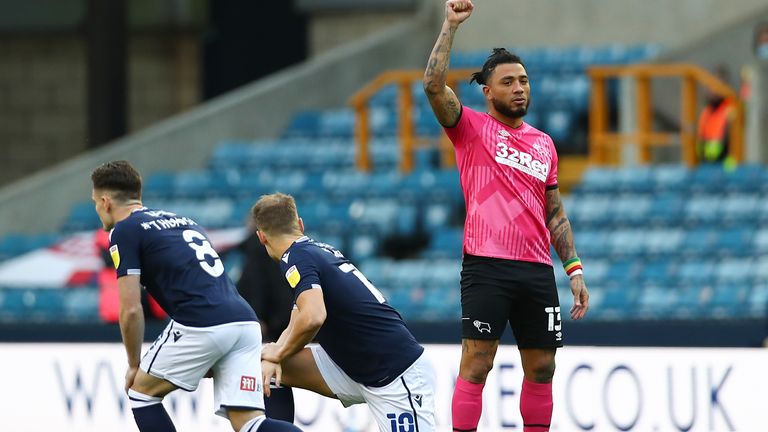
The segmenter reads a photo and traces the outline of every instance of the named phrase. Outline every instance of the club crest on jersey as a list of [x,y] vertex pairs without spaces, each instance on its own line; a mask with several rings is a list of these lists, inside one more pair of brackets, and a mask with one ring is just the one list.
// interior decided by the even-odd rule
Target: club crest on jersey
[[295,288],[299,282],[301,277],[299,272],[295,265],[293,265],[286,271],[285,276],[291,288]]
[[115,269],[119,268],[120,262],[120,256],[119,252],[118,247],[117,245],[114,245],[109,248],[110,255],[113,262]]

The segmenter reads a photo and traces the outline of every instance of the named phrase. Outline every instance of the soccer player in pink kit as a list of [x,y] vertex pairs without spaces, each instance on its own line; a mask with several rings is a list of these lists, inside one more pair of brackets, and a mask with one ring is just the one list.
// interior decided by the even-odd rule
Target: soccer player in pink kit
[[483,385],[490,370],[506,323],[510,323],[519,348],[524,374],[520,399],[520,408],[526,432],[549,431],[552,413],[552,380],[555,368],[555,350],[562,345],[562,338],[559,302],[549,249],[550,242],[562,261],[570,280],[574,301],[570,314],[572,319],[581,319],[587,311],[589,295],[583,279],[581,264],[576,253],[570,224],[562,204],[557,183],[557,153],[551,138],[523,121],[530,101],[530,85],[526,70],[521,59],[504,49],[495,48],[473,80],[481,85],[488,104],[488,113],[480,113],[461,105],[456,95],[446,84],[450,50],[457,27],[470,16],[474,7],[470,0],[447,0],[445,10],[445,18],[423,78],[424,89],[436,116],[454,145],[467,211],[464,232],[464,255],[461,276],[462,328],[462,358],[452,402],[453,431],[476,431],[481,414]]

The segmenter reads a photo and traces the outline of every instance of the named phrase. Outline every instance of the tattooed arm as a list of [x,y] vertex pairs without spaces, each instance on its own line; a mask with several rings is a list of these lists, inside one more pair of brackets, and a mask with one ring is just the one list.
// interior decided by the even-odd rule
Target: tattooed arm
[[448,0],[446,4],[444,21],[439,36],[431,53],[423,79],[424,90],[431,105],[437,119],[442,126],[452,127],[457,124],[461,111],[458,99],[454,92],[446,84],[446,79],[449,63],[450,52],[457,27],[470,16],[474,7],[470,0]]
[[[573,258],[577,257],[571,226],[562,203],[558,187],[546,191],[546,225],[550,233],[551,239],[551,243],[563,263]],[[572,319],[581,319],[586,313],[589,306],[589,295],[582,275],[580,274],[570,278],[571,289],[574,297],[574,304],[570,311]]]

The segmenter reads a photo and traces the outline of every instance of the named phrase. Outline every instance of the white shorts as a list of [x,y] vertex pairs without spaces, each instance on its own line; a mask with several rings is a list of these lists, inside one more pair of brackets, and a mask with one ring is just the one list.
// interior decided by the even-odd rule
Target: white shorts
[[226,407],[264,410],[261,368],[261,331],[258,322],[238,322],[209,327],[190,327],[171,321],[142,358],[140,368],[146,373],[170,382],[185,391],[195,391],[199,382],[209,370],[213,368],[215,410],[216,414],[227,418]]
[[345,373],[328,355],[322,347],[313,344],[309,346],[319,370],[327,385],[345,407],[366,402],[376,421],[381,432],[401,431],[406,432],[435,432],[435,412],[434,405],[435,373],[432,366],[423,354],[402,374],[389,384],[383,387],[369,387],[356,382]]

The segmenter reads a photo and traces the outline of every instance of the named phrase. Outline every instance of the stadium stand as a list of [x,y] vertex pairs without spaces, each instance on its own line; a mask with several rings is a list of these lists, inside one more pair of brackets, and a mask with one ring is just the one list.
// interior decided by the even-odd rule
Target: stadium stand
[[[363,173],[355,170],[354,115],[350,109],[298,112],[280,138],[268,141],[221,140],[204,170],[153,173],[145,180],[145,205],[181,212],[211,229],[241,227],[255,198],[277,190],[296,195],[301,215],[317,237],[344,250],[408,319],[443,320],[459,317],[458,286],[462,237],[463,203],[456,171],[439,168],[436,148],[418,149],[416,170],[406,174],[395,171],[399,159],[394,87],[386,87],[371,99],[373,173]],[[759,227],[768,224],[768,170],[761,166],[744,165],[729,173],[711,165],[689,170],[681,164],[615,168],[591,167],[566,201],[592,295],[592,319],[678,319],[756,317],[766,314],[768,299],[768,230]],[[521,53],[536,81],[529,122],[549,132],[558,144],[567,147],[579,118],[585,111],[590,85],[583,72],[590,64],[621,64],[644,60],[658,53],[657,45],[626,46],[612,45],[604,47],[545,48]],[[94,290],[83,288],[66,290],[5,287],[0,289],[0,320],[97,320]],[[70,233],[96,229],[99,224],[90,201],[74,205],[59,233],[32,236],[14,235],[0,239],[0,261],[52,244]],[[394,236],[425,235],[429,240],[427,246],[398,261],[384,254],[383,245]],[[414,118],[418,134],[434,137],[441,133],[418,86],[414,86]],[[452,63],[457,67],[476,67],[484,61],[486,52],[457,53]],[[481,107],[484,103],[477,87],[462,83],[459,90],[466,104]],[[563,302],[570,303],[568,281],[559,266],[555,266]],[[227,261],[236,273],[240,258],[233,251]]]

